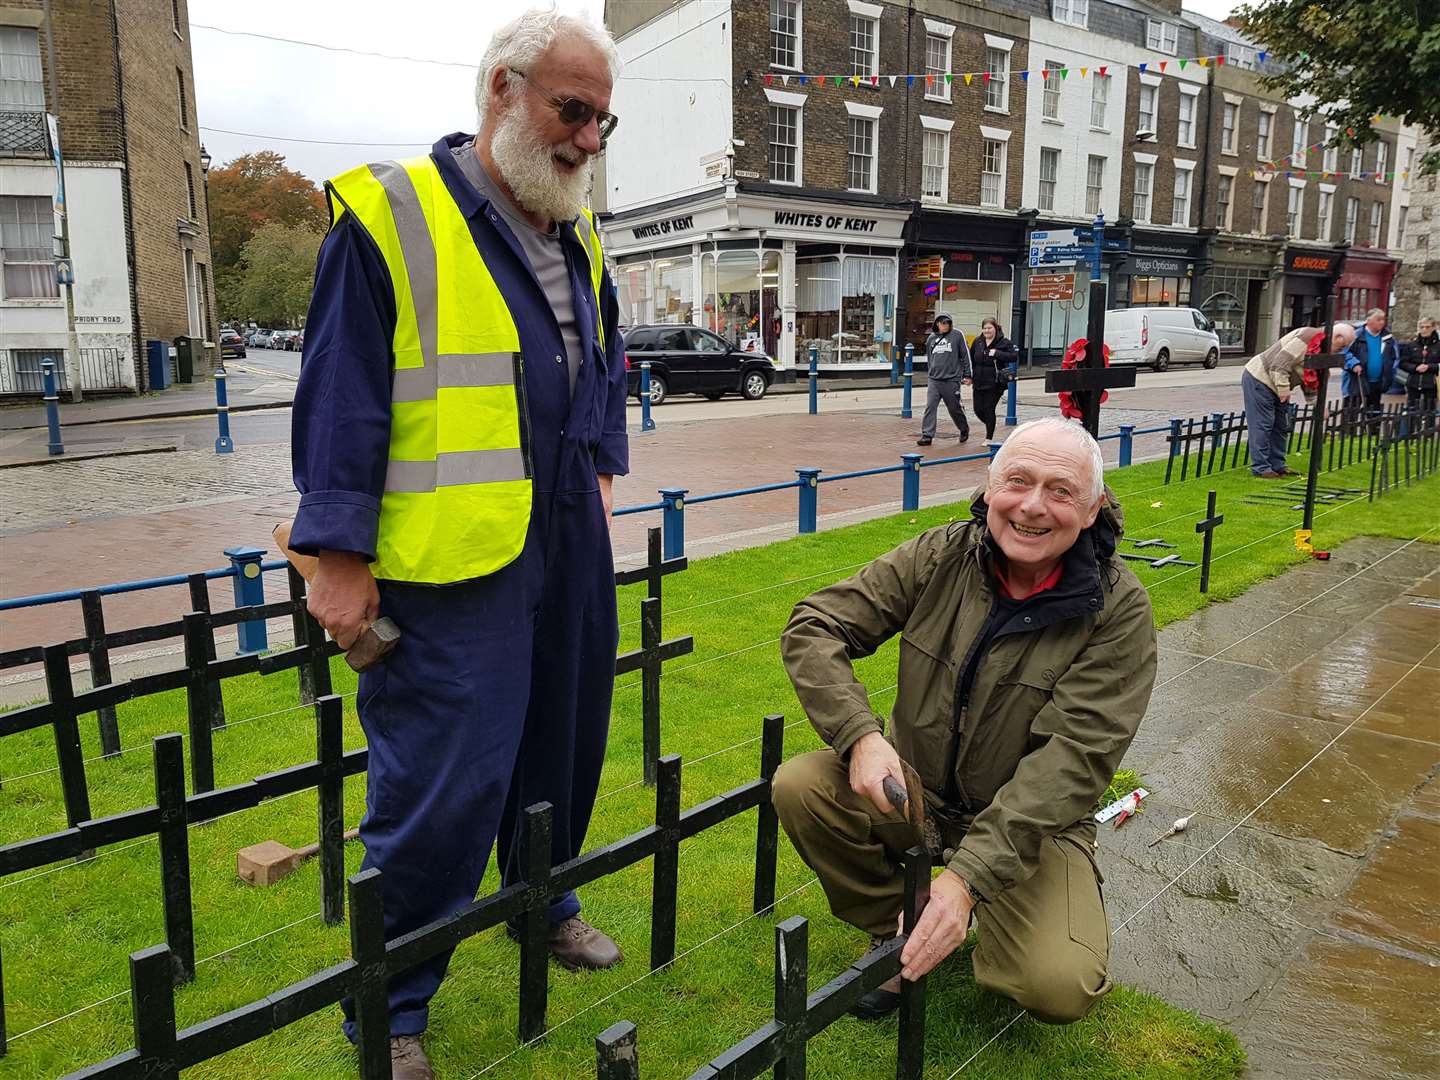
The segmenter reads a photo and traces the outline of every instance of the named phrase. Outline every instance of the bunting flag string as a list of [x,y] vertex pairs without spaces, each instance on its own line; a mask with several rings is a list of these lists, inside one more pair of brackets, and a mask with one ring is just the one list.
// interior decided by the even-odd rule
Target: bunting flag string
[[[902,78],[907,87],[913,86],[917,79],[922,79],[927,90],[933,89],[941,78],[948,87],[958,78],[969,88],[978,79],[982,86],[988,86],[996,76],[992,71],[980,71],[936,73],[937,72],[851,75],[796,73],[762,73],[764,86],[772,86],[778,78],[782,85],[789,85],[792,78],[800,85],[813,85],[819,89],[829,84],[839,88],[847,83],[857,88],[862,82],[879,89],[883,78],[892,89]],[[1009,72],[1010,77],[1018,77],[1027,84],[1032,74],[1038,74],[1047,85],[1055,78],[1065,82],[1073,71],[1082,79],[1110,77],[1112,69],[1126,70],[1130,65],[1099,65],[1043,67],[1039,69],[1015,70]],[[1178,69],[1184,71],[1191,62],[1204,67],[1225,65],[1226,59],[1223,55],[1178,58]],[[1153,62],[1142,62],[1135,65],[1142,74],[1155,70],[1167,75],[1170,59]],[[1262,52],[1258,54],[1262,64],[1266,54]]]
[[[1287,179],[1316,179],[1320,180],[1369,179],[1387,183],[1393,182],[1397,174],[1393,169],[1382,172],[1368,171],[1353,173],[1343,171],[1276,169],[1258,168],[1250,172],[1253,179],[1264,179],[1276,176],[1283,176]],[[1408,176],[1408,171],[1402,171],[1398,174],[1404,181]]]
[[[1289,155],[1260,163],[1261,167],[1273,171],[1282,170],[1287,164],[1293,164],[1296,157],[1305,157],[1314,152],[1321,151],[1327,148],[1327,143],[1323,140],[1311,144],[1299,150],[1293,150]],[[1372,124],[1379,124],[1385,118],[1380,114],[1376,114],[1371,119]],[[1346,128],[1347,135],[1353,137],[1355,128]],[[1332,173],[1337,171],[1331,169]]]

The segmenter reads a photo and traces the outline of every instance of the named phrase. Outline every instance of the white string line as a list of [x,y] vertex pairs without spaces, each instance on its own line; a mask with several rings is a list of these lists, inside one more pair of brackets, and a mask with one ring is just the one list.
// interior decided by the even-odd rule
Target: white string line
[[683,958],[726,935],[762,915],[773,914],[780,904],[817,883],[819,879],[813,876],[803,884],[778,898],[765,911],[753,913],[676,955],[670,963],[660,968],[649,971],[588,1005],[547,1029],[544,1033],[518,1045],[508,1053],[496,1060],[467,1079],[473,1080],[489,1072],[522,1050],[551,1035],[560,1028],[655,975],[675,966]]
[[[691,663],[665,669],[665,674],[670,675],[753,651],[766,646],[777,644],[781,641],[780,637],[762,641],[731,651]],[[631,689],[643,684],[643,678],[614,687],[615,692]]]
[[[685,613],[774,590],[779,588],[841,573],[868,565],[867,561],[797,578],[790,579],[757,589],[672,610],[665,610],[666,618]],[[618,624],[623,628],[639,625],[642,620],[638,619]]]

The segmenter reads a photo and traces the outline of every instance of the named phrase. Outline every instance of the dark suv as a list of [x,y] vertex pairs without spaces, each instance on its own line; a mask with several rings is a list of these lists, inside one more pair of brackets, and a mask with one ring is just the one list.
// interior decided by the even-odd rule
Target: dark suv
[[696,393],[716,401],[728,392],[735,392],[749,400],[757,400],[763,397],[777,374],[771,359],[763,354],[742,351],[712,332],[687,324],[633,326],[623,331],[627,361],[627,393],[639,397],[641,362],[650,362],[650,398],[652,406],[660,404],[672,393]]

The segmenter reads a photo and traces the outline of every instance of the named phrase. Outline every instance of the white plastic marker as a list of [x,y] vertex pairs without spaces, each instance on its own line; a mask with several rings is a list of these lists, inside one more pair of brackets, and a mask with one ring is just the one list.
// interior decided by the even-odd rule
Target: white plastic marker
[[1094,815],[1094,819],[1097,823],[1104,824],[1122,813],[1133,814],[1142,800],[1148,796],[1149,792],[1143,788],[1138,788],[1129,794],[1105,807]]
[[1191,819],[1191,816],[1187,816],[1176,819],[1170,828],[1159,835],[1146,846],[1152,847],[1171,836],[1185,831]]

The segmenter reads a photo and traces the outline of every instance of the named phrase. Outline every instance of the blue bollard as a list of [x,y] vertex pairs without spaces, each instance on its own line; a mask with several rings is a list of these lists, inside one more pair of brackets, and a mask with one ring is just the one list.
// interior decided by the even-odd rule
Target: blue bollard
[[658,489],[663,502],[662,520],[663,534],[663,552],[666,559],[682,558],[685,553],[684,514],[684,497],[689,489],[677,488]]
[[1005,426],[1010,427],[1016,426],[1018,422],[1017,410],[1018,406],[1018,362],[1013,362],[1010,366],[1010,377],[1007,387]]
[[995,460],[1003,444],[1002,442],[992,440],[985,443],[989,457],[990,463]]
[[1132,461],[1133,443],[1135,424],[1120,424],[1119,429],[1120,434],[1119,447],[1119,467],[1129,466]]
[[226,380],[227,374],[222,364],[215,372],[215,380],[217,407],[218,436],[215,442],[215,450],[216,454],[233,453],[234,444],[230,434],[228,397]]
[[810,534],[816,532],[818,504],[818,477],[822,470],[814,467],[803,467],[795,470],[800,480],[798,530],[799,534]]
[[894,387],[899,385],[900,370],[901,362],[901,353],[899,347],[895,346],[892,350],[892,361],[890,371],[890,386]]
[[901,455],[904,468],[902,475],[902,510],[908,512],[918,510],[920,493],[920,463],[923,457],[920,453],[906,453]]
[[914,346],[908,342],[905,347],[904,358],[902,396],[901,419],[912,419],[913,360]]
[[812,346],[810,350],[809,363],[809,392],[808,411],[810,415],[816,415],[818,411],[818,347]]
[[43,392],[47,419],[48,435],[48,450],[50,455],[63,455],[65,450],[61,434],[58,407],[58,395],[55,374],[55,364],[52,359],[46,358],[41,361]]
[[640,382],[640,393],[642,416],[641,429],[642,433],[656,430],[656,425],[651,416],[650,362],[646,361],[641,363]]
[[[224,551],[236,573],[233,579],[234,601],[236,608],[263,605],[265,601],[261,565],[265,552],[261,549],[250,547],[234,547]],[[267,635],[266,624],[263,618],[240,623],[238,627],[237,655],[264,651],[267,647]]]

